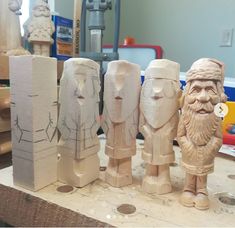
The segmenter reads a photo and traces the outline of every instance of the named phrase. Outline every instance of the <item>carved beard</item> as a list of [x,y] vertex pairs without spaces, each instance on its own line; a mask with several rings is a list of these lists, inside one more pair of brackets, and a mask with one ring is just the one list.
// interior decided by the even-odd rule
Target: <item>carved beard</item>
[[[201,146],[206,145],[214,134],[221,120],[220,118],[215,115],[213,111],[214,107],[212,103],[210,102],[203,104],[196,100],[194,103],[190,104],[186,102],[183,108],[183,115],[182,115],[184,123],[185,124],[188,138],[195,144],[199,146]],[[199,109],[200,110],[204,109],[207,113],[199,113]]]

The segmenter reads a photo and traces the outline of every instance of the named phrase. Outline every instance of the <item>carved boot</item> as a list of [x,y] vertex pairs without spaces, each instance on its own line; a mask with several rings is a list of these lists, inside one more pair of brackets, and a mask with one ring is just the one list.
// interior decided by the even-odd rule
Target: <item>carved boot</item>
[[185,185],[182,195],[181,193],[180,202],[181,204],[187,207],[193,207],[194,205],[194,201],[196,189],[196,177],[197,176],[186,173],[185,184]]
[[105,181],[109,184],[114,187],[121,187],[126,186],[132,184],[132,172],[131,161],[131,157],[127,157],[129,158],[119,159],[109,158],[109,160],[106,172],[105,173]]
[[195,209],[196,208],[200,210],[205,210],[209,208],[209,201],[207,187],[207,176],[197,176],[196,185],[196,196],[194,201],[195,205]]
[[168,164],[159,166],[155,165],[147,164],[146,173],[146,174],[143,180],[142,187],[142,188],[145,192],[150,193],[164,194],[168,193],[172,191],[172,188],[170,178],[170,173],[169,166]]
[[146,164],[146,173],[143,179],[142,183],[142,187],[143,191],[151,194],[152,193],[156,193],[157,182],[158,174],[158,166],[149,164]]

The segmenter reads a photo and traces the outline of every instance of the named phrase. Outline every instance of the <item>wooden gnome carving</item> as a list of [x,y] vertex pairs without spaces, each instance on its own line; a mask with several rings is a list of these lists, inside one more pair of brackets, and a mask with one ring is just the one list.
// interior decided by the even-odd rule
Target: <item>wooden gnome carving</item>
[[147,163],[145,176],[142,185],[143,191],[150,193],[164,194],[172,191],[170,176],[169,164],[173,162],[175,158],[173,148],[173,141],[176,136],[179,115],[178,111],[179,107],[178,99],[181,94],[179,79],[180,64],[166,59],[162,59],[160,60],[153,60],[149,65],[145,73],[145,81],[142,87],[140,102],[140,131],[144,136],[145,139],[144,148],[142,152],[142,158]]
[[183,107],[177,134],[179,144],[182,151],[182,165],[186,172],[186,177],[184,190],[179,201],[185,206],[191,207],[194,206],[201,210],[209,208],[209,202],[207,188],[207,175],[213,171],[214,167],[214,159],[216,152],[218,152],[222,144],[222,139],[221,118],[216,116],[214,112],[214,108],[218,103],[225,102],[227,97],[224,93],[223,82],[224,84],[224,64],[214,59],[202,58],[195,62],[187,73],[186,80],[187,84],[184,93]]
[[28,41],[32,43],[33,47],[34,54],[36,55],[40,55],[49,57],[50,55],[50,49],[51,43],[52,45],[54,41],[51,37],[55,30],[55,28],[54,24],[51,19],[51,15],[49,5],[44,1],[46,0],[37,0],[37,1],[33,9],[32,16],[30,21],[28,25],[28,30],[29,36]]
[[115,187],[120,187],[131,184],[132,182],[131,157],[136,154],[136,136],[138,132],[138,122],[139,112],[138,108],[141,84],[140,81],[140,68],[138,65],[127,62],[127,61],[120,60],[118,61],[109,62],[106,75],[105,76],[104,101],[104,120],[102,127],[106,135],[107,140],[106,142],[105,153],[110,157],[105,175],[106,182]]
[[20,20],[19,22],[19,19],[20,11],[22,3],[22,0],[1,0],[0,3],[0,55],[9,55],[7,56],[16,55],[22,55],[29,54],[29,52],[23,49],[21,45]]
[[82,187],[97,179],[99,176],[99,159],[97,154],[100,147],[99,141],[96,133],[100,126],[99,121],[99,93],[100,89],[99,72],[100,66],[95,62],[93,60],[80,58],[73,58],[65,61],[63,75],[61,81],[61,85],[59,101],[60,105],[60,112],[58,126],[61,133],[61,137],[59,141],[58,150],[60,157],[58,165],[58,176],[60,181],[78,187]]

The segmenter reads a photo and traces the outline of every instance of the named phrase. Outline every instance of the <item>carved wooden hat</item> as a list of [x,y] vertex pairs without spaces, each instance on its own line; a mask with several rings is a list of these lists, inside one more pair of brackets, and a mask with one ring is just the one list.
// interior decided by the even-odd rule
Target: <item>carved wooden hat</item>
[[140,78],[140,66],[136,64],[128,62],[129,61],[123,60],[115,60],[117,61],[112,61],[109,63],[108,64],[107,70],[107,74],[114,75],[127,75],[125,76],[134,75],[138,75]]
[[148,67],[145,72],[145,78],[148,79],[154,78],[159,79],[167,79],[177,81],[179,81],[180,66],[178,63],[165,59],[158,59],[151,61]]
[[97,74],[92,76],[97,76],[99,75],[100,65],[94,61],[90,59],[84,58],[70,58],[69,60],[65,61],[64,65],[66,69],[67,68],[71,66],[80,66],[82,65],[88,68],[93,69],[96,73]]
[[221,81],[223,84],[224,78],[224,63],[221,62],[215,59],[206,58],[202,58],[194,62],[189,71],[187,72],[186,77],[186,81],[188,82],[194,80],[212,80]]
[[35,9],[40,6],[43,6],[49,9],[50,10],[48,3],[44,0],[36,0],[36,2],[34,8]]

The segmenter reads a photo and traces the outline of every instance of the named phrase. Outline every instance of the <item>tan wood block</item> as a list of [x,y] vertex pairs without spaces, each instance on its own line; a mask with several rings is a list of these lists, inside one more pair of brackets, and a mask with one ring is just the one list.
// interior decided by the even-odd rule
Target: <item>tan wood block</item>
[[9,57],[7,56],[1,56],[0,54],[0,80],[4,80],[9,79]]
[[19,57],[10,57],[10,61],[11,111],[12,144],[13,162],[13,174],[15,184],[19,185],[31,190],[36,191],[56,181],[57,177],[57,110],[58,106],[57,97],[57,61],[53,58],[37,56],[21,56]]
[[12,150],[11,137],[11,132],[3,132],[5,133],[0,133],[0,155],[10,152]]
[[8,87],[0,87],[0,132],[10,131],[11,127],[10,118],[10,88]]

